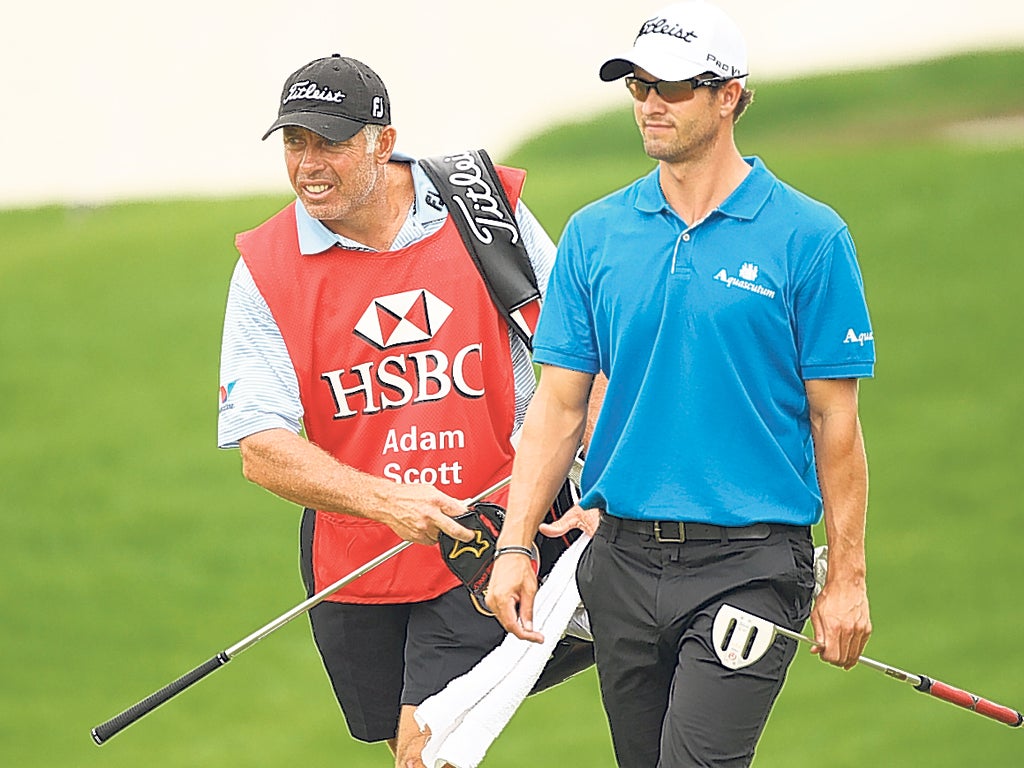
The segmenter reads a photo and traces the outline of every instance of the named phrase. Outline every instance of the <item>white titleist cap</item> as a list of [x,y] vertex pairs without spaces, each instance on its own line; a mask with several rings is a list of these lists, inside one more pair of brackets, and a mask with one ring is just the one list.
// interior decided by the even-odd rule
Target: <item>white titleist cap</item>
[[658,79],[673,81],[686,80],[710,71],[726,78],[739,78],[744,85],[747,73],[747,54],[745,40],[738,27],[725,13],[715,6],[700,0],[670,4],[644,22],[630,50],[605,62],[600,69],[600,78],[605,81],[613,81],[633,73],[634,66],[642,68]]

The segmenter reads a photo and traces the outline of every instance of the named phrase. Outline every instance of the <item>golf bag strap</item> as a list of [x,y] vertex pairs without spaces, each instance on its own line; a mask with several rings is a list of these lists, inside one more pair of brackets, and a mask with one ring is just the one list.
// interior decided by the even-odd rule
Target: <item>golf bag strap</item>
[[456,154],[420,159],[419,164],[436,187],[449,212],[468,251],[481,276],[496,307],[514,333],[531,349],[533,335],[540,309],[540,295],[534,271],[525,247],[509,200],[493,163],[485,150],[479,149]]

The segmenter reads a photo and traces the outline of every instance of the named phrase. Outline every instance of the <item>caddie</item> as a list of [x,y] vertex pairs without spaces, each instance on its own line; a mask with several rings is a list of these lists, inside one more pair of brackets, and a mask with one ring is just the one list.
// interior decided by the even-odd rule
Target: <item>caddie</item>
[[[230,284],[223,331],[218,439],[221,448],[240,447],[244,477],[305,508],[300,525],[301,572],[311,595],[403,540],[416,543],[311,610],[312,633],[352,736],[366,742],[387,741],[401,766],[418,765],[422,737],[411,716],[415,706],[472,667],[505,636],[501,625],[475,608],[469,593],[442,562],[436,543],[441,532],[466,542],[472,533],[451,519],[466,512],[464,501],[511,473],[514,438],[536,384],[527,345],[497,309],[436,188],[415,159],[398,153],[388,93],[380,77],[362,61],[336,54],[307,63],[286,78],[276,117],[263,137],[280,136],[287,175],[297,198],[261,225],[237,236],[239,258]],[[514,222],[484,221],[496,237],[522,237],[540,295],[545,290],[555,247],[520,198],[525,172],[499,167],[463,169],[478,174],[477,200],[503,191],[514,212]]]

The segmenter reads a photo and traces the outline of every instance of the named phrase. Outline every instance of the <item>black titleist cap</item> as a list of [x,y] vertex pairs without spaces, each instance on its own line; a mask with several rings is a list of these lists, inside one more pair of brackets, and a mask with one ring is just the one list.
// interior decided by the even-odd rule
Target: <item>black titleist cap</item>
[[353,136],[367,124],[390,125],[390,106],[387,91],[380,77],[369,67],[357,60],[335,54],[330,57],[315,60],[295,72],[287,79],[282,92],[278,117],[263,136],[264,140],[276,130],[284,126],[297,126],[306,128],[332,141],[343,141]]

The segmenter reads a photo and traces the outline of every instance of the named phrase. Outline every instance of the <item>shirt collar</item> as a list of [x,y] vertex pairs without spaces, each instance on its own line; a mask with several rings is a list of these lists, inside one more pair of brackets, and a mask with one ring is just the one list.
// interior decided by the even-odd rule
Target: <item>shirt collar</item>
[[[749,157],[743,159],[752,169],[740,184],[716,210],[727,216],[739,219],[753,219],[767,200],[776,181],[773,175],[758,157]],[[656,167],[652,172],[638,182],[635,206],[638,211],[653,214],[671,210],[666,200],[659,181],[660,167]]]
[[310,216],[299,199],[296,199],[295,211],[296,223],[300,253],[304,255],[313,255],[326,251],[335,245],[340,244],[346,239],[328,229],[322,222]]

